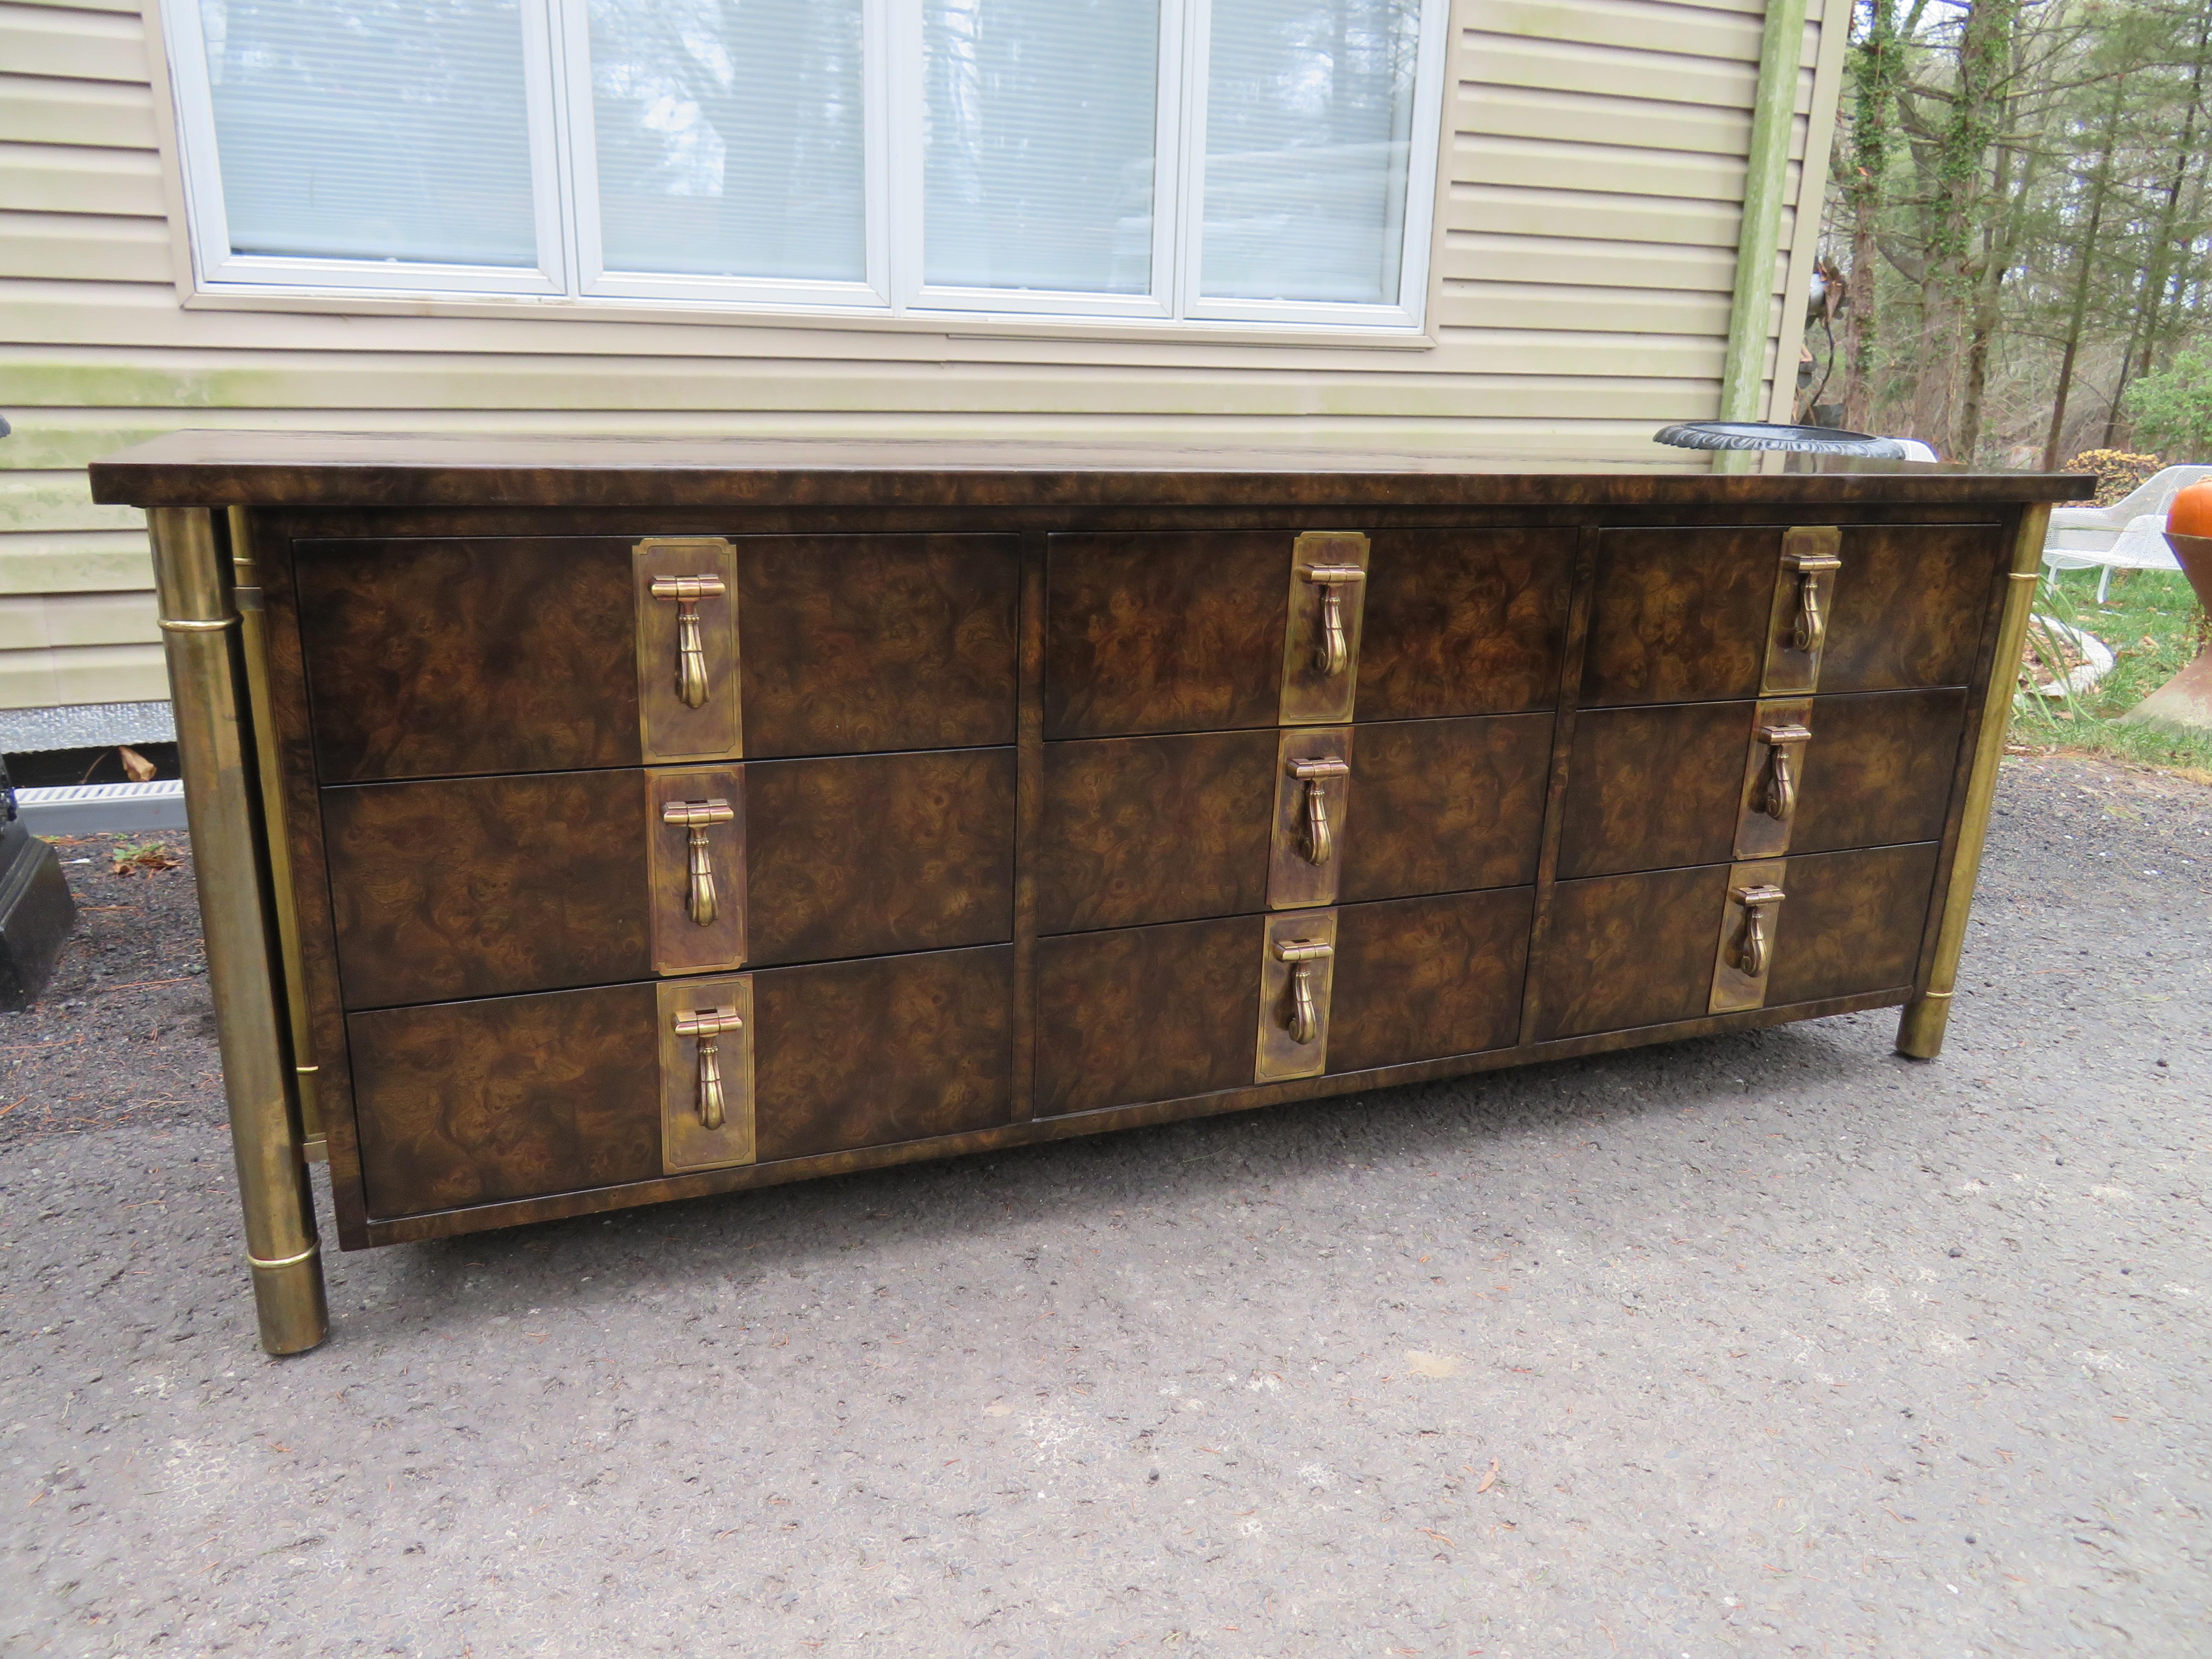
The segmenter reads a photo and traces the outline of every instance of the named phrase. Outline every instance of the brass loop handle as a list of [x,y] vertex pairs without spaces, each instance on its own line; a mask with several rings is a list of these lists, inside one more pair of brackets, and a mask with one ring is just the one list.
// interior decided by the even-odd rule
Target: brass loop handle
[[1333,677],[1343,672],[1349,665],[1350,652],[1342,599],[1342,588],[1365,580],[1366,572],[1357,566],[1308,565],[1300,569],[1304,580],[1322,587],[1321,628],[1315,651],[1314,665],[1323,673]]
[[1283,1022],[1291,1039],[1302,1045],[1312,1042],[1319,1035],[1321,1024],[1318,1006],[1312,983],[1313,963],[1333,957],[1333,945],[1322,940],[1296,939],[1276,942],[1273,947],[1277,958],[1292,965],[1289,985],[1290,1004]]
[[719,1061],[718,1036],[740,1030],[744,1023],[732,1005],[677,1013],[672,1024],[677,1035],[697,1039],[696,1114],[702,1129],[717,1132],[725,1125],[725,1101]]
[[1796,760],[1798,746],[1808,742],[1812,732],[1802,724],[1759,727],[1759,739],[1771,747],[1769,773],[1761,805],[1767,816],[1779,822],[1786,822],[1793,815],[1799,794]]
[[718,899],[706,827],[734,822],[735,812],[726,799],[718,798],[697,802],[675,801],[663,805],[663,823],[688,828],[688,880],[687,914],[695,925],[711,926],[718,914]]
[[1784,895],[1783,889],[1770,884],[1735,889],[1733,896],[1745,911],[1745,930],[1737,954],[1737,965],[1747,976],[1756,979],[1765,976],[1771,953],[1773,918]]
[[1820,575],[1840,568],[1841,559],[1831,555],[1792,555],[1788,562],[1799,577],[1796,611],[1790,647],[1802,653],[1819,650],[1824,643],[1828,618],[1822,604]]
[[1287,767],[1292,777],[1304,781],[1302,854],[1308,862],[1317,866],[1329,863],[1334,851],[1333,827],[1328,812],[1326,779],[1349,775],[1349,764],[1339,757],[1326,757],[1315,759],[1292,759]]
[[727,586],[719,575],[711,574],[684,576],[654,576],[649,591],[655,599],[675,600],[678,605],[678,648],[674,687],[679,698],[688,708],[702,708],[708,701],[709,689],[698,607],[701,599],[726,594]]

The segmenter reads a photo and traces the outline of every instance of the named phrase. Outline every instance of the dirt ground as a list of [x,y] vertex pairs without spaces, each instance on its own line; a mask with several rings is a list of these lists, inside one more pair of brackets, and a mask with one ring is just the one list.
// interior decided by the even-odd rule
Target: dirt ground
[[[192,877],[181,835],[100,836],[58,840],[55,844],[79,908],[77,927],[39,1003],[21,1012],[0,1014],[0,1148],[52,1133],[225,1121],[218,1054]],[[119,874],[118,849],[127,856]]]
[[2008,763],[1947,1055],[1930,1065],[1896,1058],[1884,1012],[1131,1133],[330,1260],[332,1340],[281,1363],[254,1346],[188,869],[116,877],[96,842],[67,848],[83,926],[44,1004],[0,1027],[0,1654],[1492,1656],[2199,1656],[2212,1651],[2212,789],[2064,757]]

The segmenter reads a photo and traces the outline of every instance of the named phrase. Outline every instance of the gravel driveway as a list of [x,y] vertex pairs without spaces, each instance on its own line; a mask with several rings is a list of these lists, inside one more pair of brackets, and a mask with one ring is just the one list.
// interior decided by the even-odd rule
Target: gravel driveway
[[331,1257],[333,1339],[310,1356],[271,1362],[254,1347],[186,870],[118,878],[76,865],[87,925],[44,1008],[0,1021],[0,1651],[9,1655],[1097,1656],[2130,1655],[2212,1653],[2212,790],[2074,759],[2008,763],[1948,1055],[1931,1066],[1894,1058],[1888,1012],[433,1244]]

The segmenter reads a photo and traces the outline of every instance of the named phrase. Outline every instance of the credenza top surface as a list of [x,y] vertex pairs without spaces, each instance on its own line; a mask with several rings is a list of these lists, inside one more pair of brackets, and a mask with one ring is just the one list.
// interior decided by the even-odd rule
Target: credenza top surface
[[1575,460],[1496,455],[1415,455],[1204,444],[1017,443],[942,440],[790,440],[175,431],[92,464],[92,495],[97,502],[147,507],[647,508],[665,507],[1638,507],[1852,504],[2000,505],[2080,499],[2093,493],[2094,477],[1793,454],[1656,451],[1648,460]]

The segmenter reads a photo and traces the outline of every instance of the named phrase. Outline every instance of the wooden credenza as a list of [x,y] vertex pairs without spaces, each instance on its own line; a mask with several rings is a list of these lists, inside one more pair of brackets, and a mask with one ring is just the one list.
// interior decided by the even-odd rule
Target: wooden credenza
[[97,498],[150,508],[265,1340],[296,1348],[322,1329],[301,1149],[325,1145],[343,1244],[393,1243],[1826,1014],[1909,1002],[1902,1048],[1928,1056],[1939,1045],[2048,502],[2081,493],[2071,478],[1869,465],[1725,473],[1706,458],[1601,472],[1321,456],[970,453],[961,447],[179,434],[94,466]]

